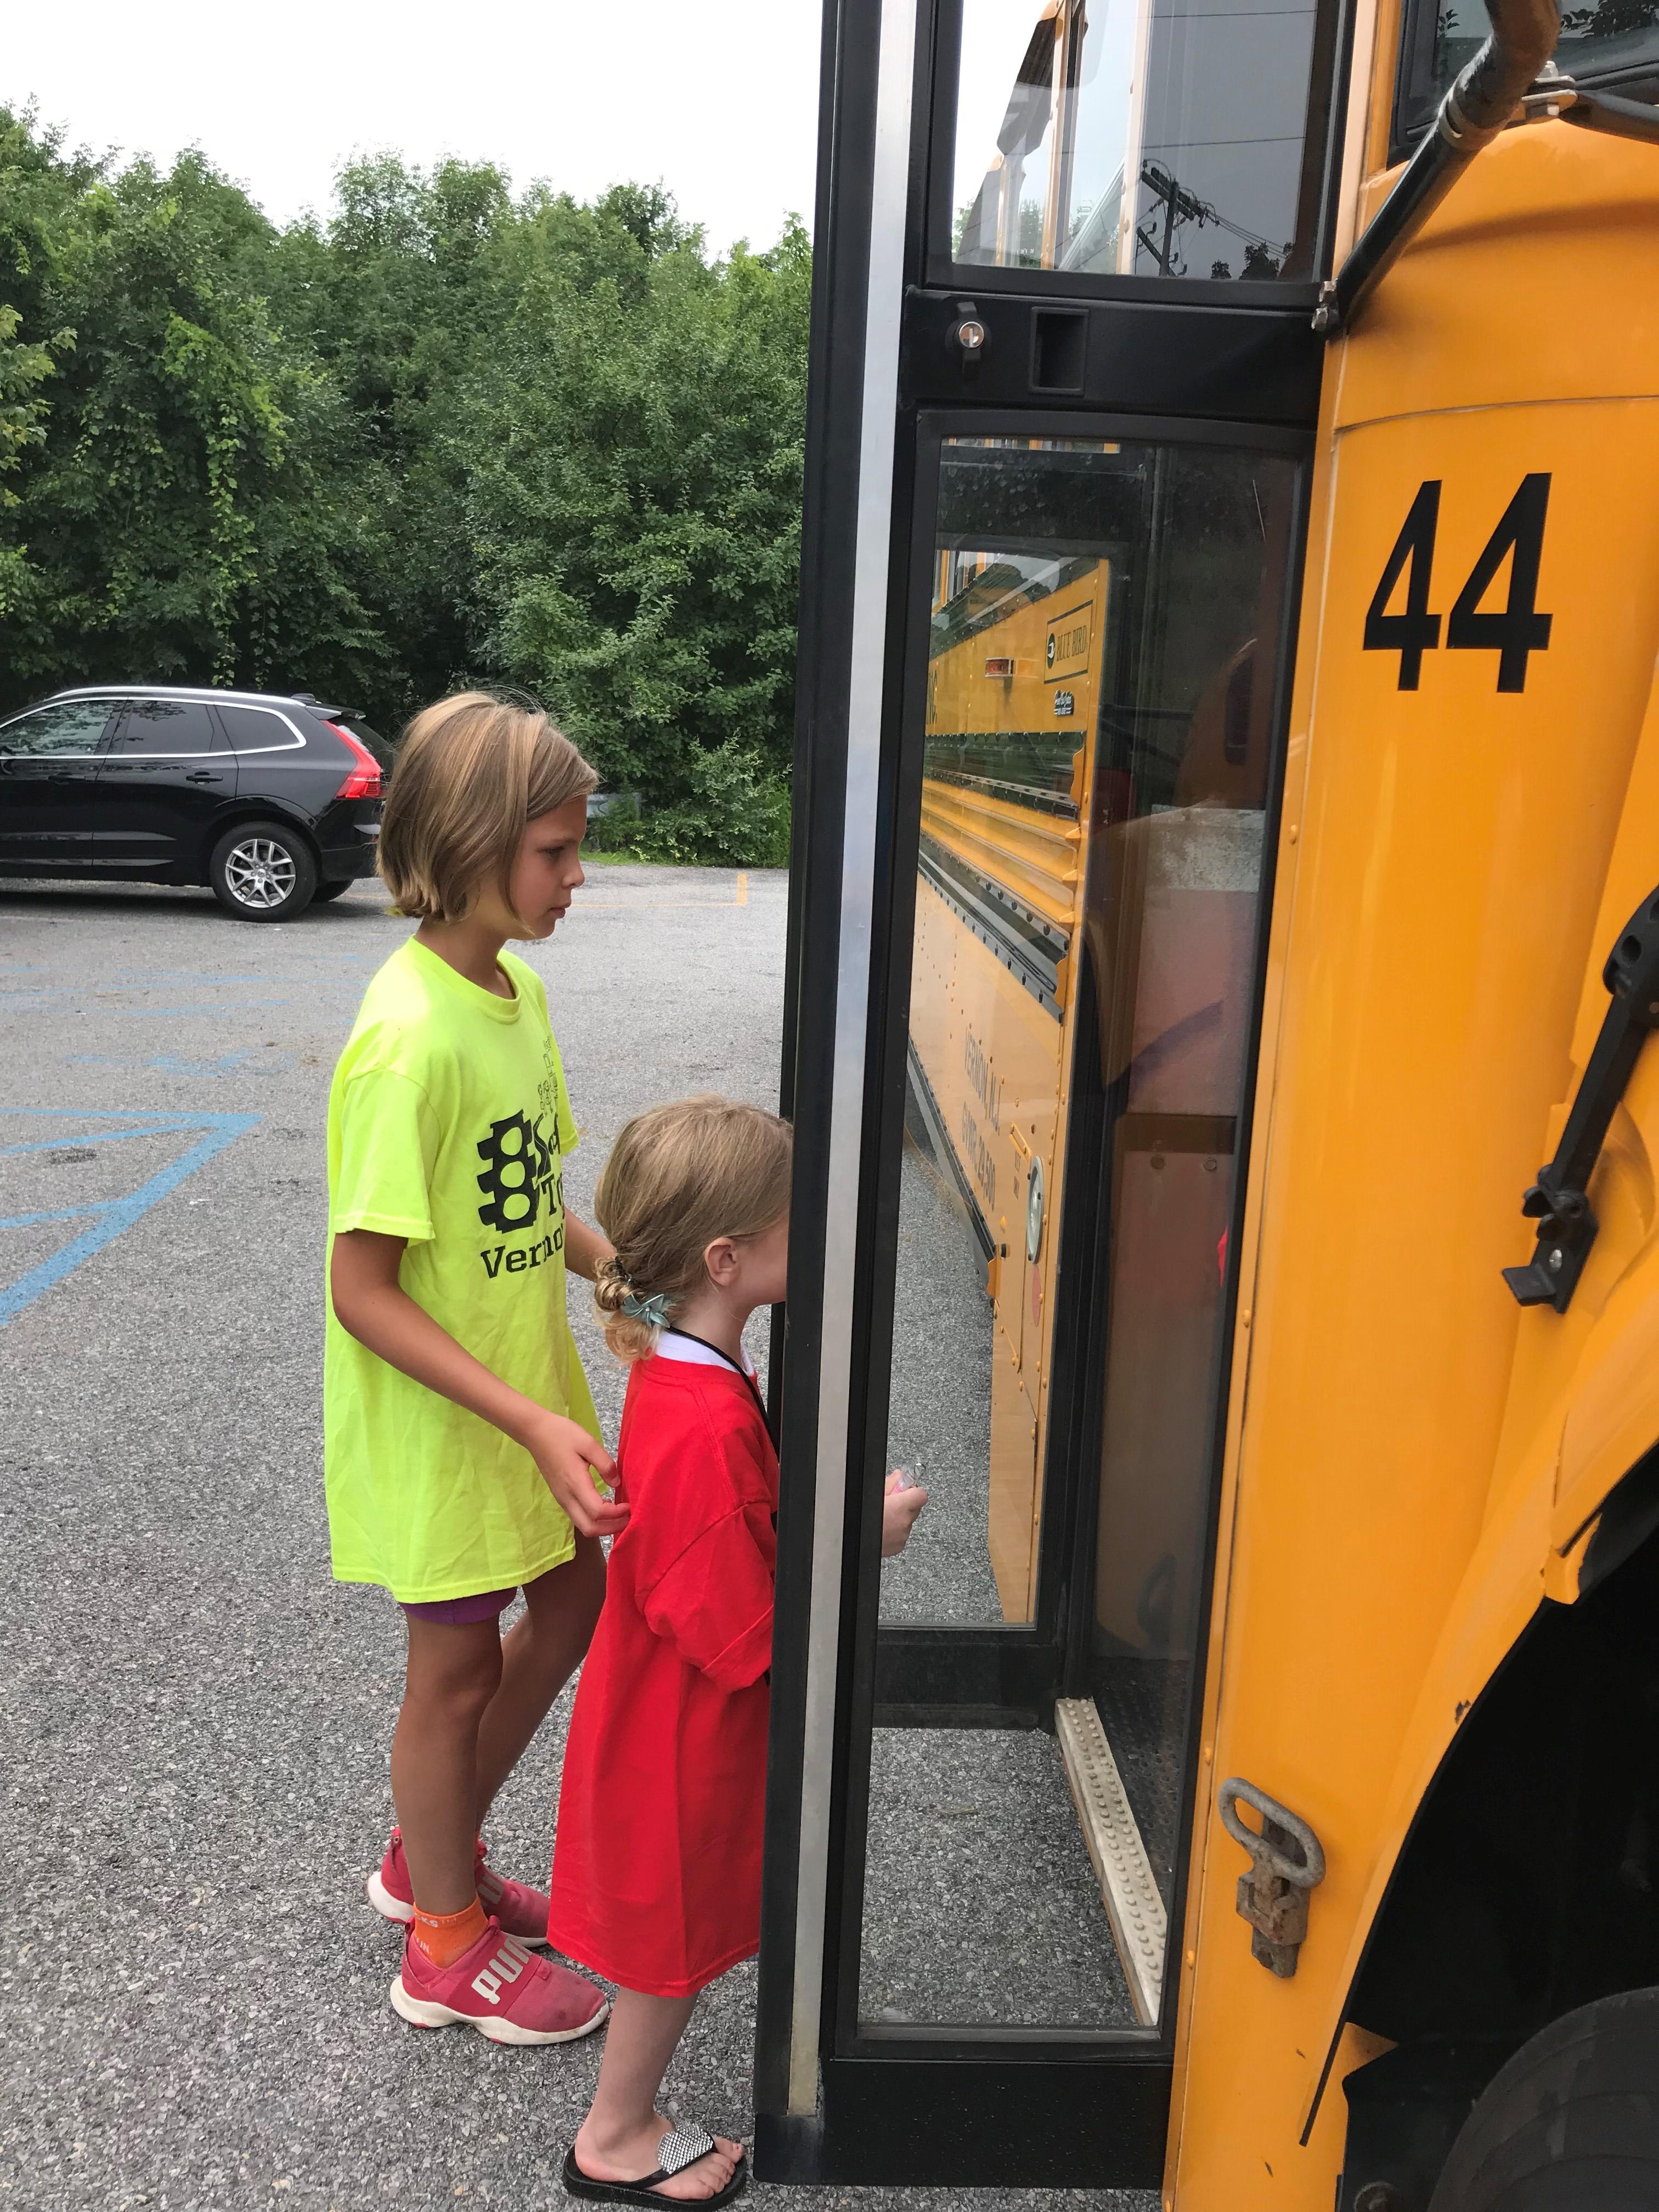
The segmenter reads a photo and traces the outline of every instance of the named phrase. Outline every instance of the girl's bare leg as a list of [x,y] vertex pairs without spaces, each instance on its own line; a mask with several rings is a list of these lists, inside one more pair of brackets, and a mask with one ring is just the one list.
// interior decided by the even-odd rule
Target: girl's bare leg
[[391,1771],[392,1791],[416,1902],[423,1911],[441,1916],[465,1911],[476,1899],[474,1799],[480,1727],[502,1680],[502,1646],[495,1620],[458,1625],[406,1615],[409,1638],[405,1692],[392,1745]]
[[481,1828],[488,1809],[587,1649],[604,1597],[605,1565],[598,1540],[577,1536],[574,1558],[526,1587],[526,1611],[501,1642],[501,1662],[499,1686],[477,1725],[474,1810],[477,1827]]
[[[614,2002],[595,2097],[575,2140],[575,2160],[585,2174],[599,2180],[636,2181],[656,2169],[659,2139],[674,2124],[656,2108],[665,2069],[694,2009],[696,1997],[671,2000],[620,1989]],[[717,2194],[731,2179],[742,2148],[737,2142],[717,2137],[715,2152],[657,2187],[664,2197],[695,2202]]]

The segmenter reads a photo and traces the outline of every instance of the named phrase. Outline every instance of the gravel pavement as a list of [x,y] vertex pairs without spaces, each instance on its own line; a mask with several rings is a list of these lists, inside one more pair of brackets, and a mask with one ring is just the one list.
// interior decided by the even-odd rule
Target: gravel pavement
[[[366,981],[405,931],[371,883],[287,926],[258,928],[225,917],[205,894],[115,886],[0,889],[0,1499],[5,1663],[1,1674],[0,2203],[34,2211],[267,2207],[540,2207],[562,2203],[556,2166],[591,2090],[599,2046],[516,2052],[464,2033],[413,2033],[387,2008],[398,1941],[362,1901],[390,1818],[386,1760],[399,1691],[401,1633],[389,1599],[330,1581],[321,1498],[319,1384],[326,1084]],[[775,1095],[787,891],[781,874],[598,867],[557,940],[532,954],[546,979],[584,1141],[566,1180],[572,1207],[585,1213],[610,1138],[640,1105],[706,1087],[769,1102]],[[671,2100],[726,2131],[749,2134],[753,1967],[728,1975],[705,1999],[669,2078]],[[566,1700],[510,1784],[491,1826],[494,1862],[534,1880],[546,1869]],[[1103,2192],[752,2189],[757,2207],[1013,2208],[1069,2203],[1146,2212],[1156,2197]],[[572,1314],[607,1431],[614,1437],[622,1382],[577,1298]],[[935,1767],[904,1795],[971,1790],[962,1753],[939,1739]],[[903,1883],[875,1884],[872,1908],[915,1912]],[[913,1974],[886,1994],[907,2010],[917,2001]],[[896,1859],[878,1827],[872,1863]]]

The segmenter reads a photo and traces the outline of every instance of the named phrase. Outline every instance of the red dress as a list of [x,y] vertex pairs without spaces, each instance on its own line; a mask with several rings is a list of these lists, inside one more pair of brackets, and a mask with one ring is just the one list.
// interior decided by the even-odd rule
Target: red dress
[[632,1516],[611,1550],[607,1595],[576,1693],[564,1762],[550,1889],[550,1941],[556,1948],[625,1989],[665,1996],[690,1996],[757,1949],[775,1574],[778,1465],[753,1389],[736,1369],[656,1356],[635,1364],[629,1381],[618,1449],[616,1488]]

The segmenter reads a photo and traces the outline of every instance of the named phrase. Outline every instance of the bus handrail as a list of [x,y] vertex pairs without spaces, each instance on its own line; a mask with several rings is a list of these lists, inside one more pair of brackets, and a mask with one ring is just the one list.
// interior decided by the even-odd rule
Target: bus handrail
[[1445,197],[1474,156],[1504,130],[1522,107],[1526,95],[1553,56],[1561,32],[1559,0],[1487,0],[1492,33],[1446,93],[1434,122],[1387,198],[1353,247],[1334,282],[1326,284],[1314,318],[1315,330],[1330,337],[1352,326],[1354,316],[1389,264]]

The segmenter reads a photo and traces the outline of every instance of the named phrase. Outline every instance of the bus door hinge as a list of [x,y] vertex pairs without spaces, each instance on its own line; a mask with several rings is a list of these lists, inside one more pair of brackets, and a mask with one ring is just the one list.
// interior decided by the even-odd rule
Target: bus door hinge
[[[1287,1978],[1296,1974],[1299,1948],[1308,1934],[1309,1894],[1326,1876],[1324,1853],[1316,1833],[1305,1821],[1250,1783],[1234,1777],[1219,1785],[1218,1815],[1227,1832],[1250,1855],[1251,1869],[1237,1879],[1237,1911],[1252,1927],[1251,1955],[1276,1976]],[[1240,1801],[1255,1809],[1263,1822],[1260,1832],[1247,1826],[1237,1809]]]
[[1566,1312],[1599,1230],[1588,1198],[1588,1184],[1646,1036],[1659,1024],[1659,890],[1648,897],[1620,933],[1602,973],[1612,999],[1553,1158],[1523,1196],[1522,1214],[1539,1222],[1534,1257],[1528,1264],[1504,1268],[1504,1281],[1522,1306],[1549,1304],[1559,1313]]

